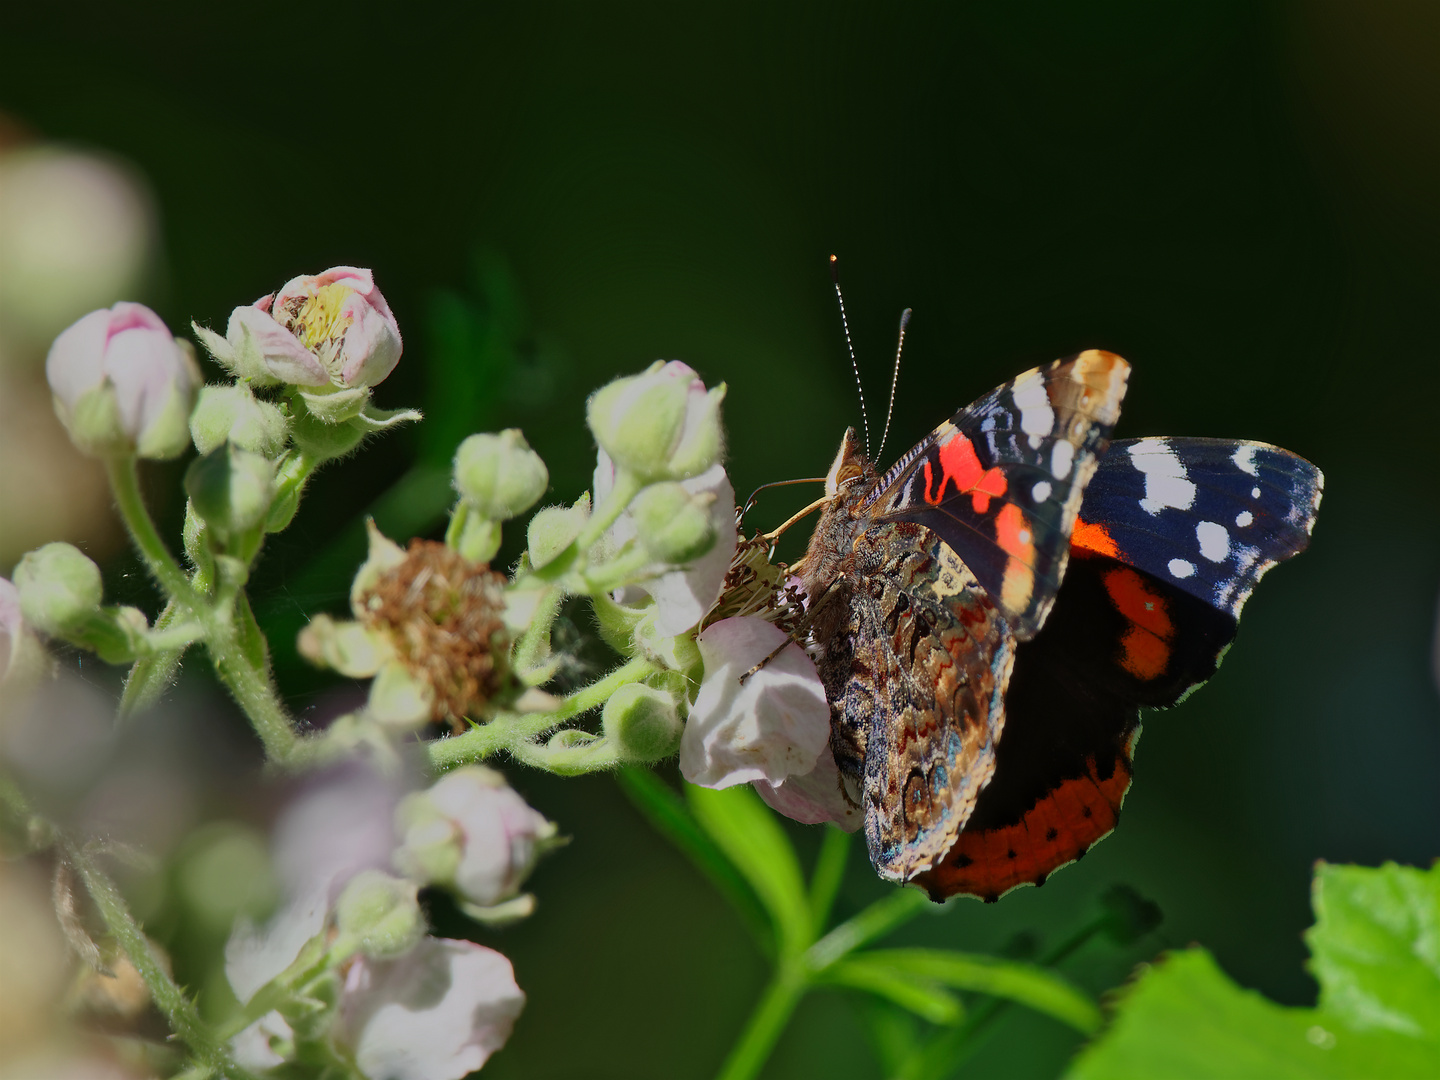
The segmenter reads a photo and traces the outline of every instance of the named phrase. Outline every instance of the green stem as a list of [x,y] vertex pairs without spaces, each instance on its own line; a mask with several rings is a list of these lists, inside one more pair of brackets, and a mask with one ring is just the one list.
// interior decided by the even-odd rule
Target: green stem
[[808,977],[802,962],[790,961],[781,964],[747,1022],[740,1037],[717,1074],[718,1080],[751,1080],[759,1074],[793,1013],[809,986]]
[[205,636],[205,628],[198,622],[194,620],[176,625],[161,627],[157,625],[147,636],[147,644],[157,653],[179,652],[186,647],[199,641]]
[[298,754],[301,743],[290,718],[280,699],[270,671],[263,634],[255,622],[252,611],[242,592],[233,608],[230,620],[216,622],[207,638],[206,644],[217,673],[247,716],[263,743],[269,760],[284,767],[301,764]]
[[194,591],[188,578],[167,548],[146,508],[140,491],[136,459],[129,455],[107,458],[105,463],[110,484],[122,517],[136,546],[150,570],[168,596],[199,615],[204,602]]
[[573,718],[602,704],[621,686],[640,681],[659,670],[648,659],[636,658],[615,669],[601,679],[575,692],[563,700],[559,708],[548,712],[529,714],[503,714],[461,735],[431,742],[427,746],[431,767],[437,771],[444,771],[461,765],[484,760],[498,751],[539,736]]
[[849,850],[849,834],[833,826],[827,826],[823,835],[822,845],[810,883],[809,895],[814,933],[818,935],[823,932],[830,916],[834,901],[842,881]]
[[66,857],[81,877],[110,933],[114,936],[145,983],[155,1004],[167,1018],[175,1034],[184,1041],[202,1062],[221,1076],[251,1080],[252,1074],[236,1066],[230,1059],[227,1047],[201,1019],[194,1005],[164,969],[142,929],[130,913],[117,887],[82,847],[67,841],[65,845]]
[[606,532],[644,486],[643,482],[628,470],[617,468],[614,486],[603,504],[597,506],[590,520],[574,543],[580,552],[585,552]]

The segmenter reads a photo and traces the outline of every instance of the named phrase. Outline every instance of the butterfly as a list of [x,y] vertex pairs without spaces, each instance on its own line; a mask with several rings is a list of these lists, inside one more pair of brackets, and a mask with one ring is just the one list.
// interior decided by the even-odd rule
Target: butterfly
[[803,559],[793,567],[808,599],[809,642],[831,707],[831,748],[847,789],[863,808],[869,857],[882,878],[919,884],[936,900],[965,893],[991,901],[1076,859],[1114,828],[1130,781],[1141,708],[1173,706],[1214,673],[1235,635],[1242,606],[1265,571],[1307,547],[1324,486],[1320,470],[1293,453],[1264,443],[1190,438],[1111,440],[1131,368],[1119,355],[1092,349],[1021,374],[958,412],[880,475],[849,429],[826,479],[826,502]]

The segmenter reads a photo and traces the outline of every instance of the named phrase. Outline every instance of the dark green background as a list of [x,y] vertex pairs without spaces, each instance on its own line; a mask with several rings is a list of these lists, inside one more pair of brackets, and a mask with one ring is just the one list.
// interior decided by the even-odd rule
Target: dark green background
[[[1122,828],[1079,865],[991,907],[962,901],[906,931],[912,941],[992,950],[1026,929],[1048,944],[1082,920],[1104,886],[1127,881],[1162,904],[1165,926],[1133,950],[1091,945],[1064,969],[1098,991],[1165,946],[1204,942],[1236,979],[1288,1003],[1312,1000],[1301,939],[1313,860],[1427,862],[1440,851],[1440,711],[1431,669],[1439,566],[1436,316],[1440,281],[1440,18],[1431,4],[1104,4],[465,6],[10,5],[0,37],[0,106],[39,135],[108,149],[132,159],[153,183],[163,215],[167,279],[154,303],[177,329],[193,317],[220,327],[233,306],[333,263],[372,266],[406,333],[406,358],[377,396],[384,406],[429,402],[441,435],[388,437],[320,485],[257,584],[259,606],[342,605],[341,590],[293,596],[286,577],[415,460],[476,427],[519,423],[550,464],[557,501],[585,489],[593,453],[582,423],[585,392],[656,358],[681,358],[730,390],[726,408],[736,489],[823,471],[857,406],[824,261],[838,252],[873,424],[882,408],[899,309],[915,308],[888,459],[971,398],[1024,368],[1093,345],[1119,351],[1135,368],[1119,433],[1254,437],[1291,447],[1325,470],[1326,496],[1311,550],[1260,588],[1222,673],[1178,711],[1150,716]],[[637,819],[606,777],[564,782],[512,768],[512,781],[576,840],[534,875],[540,913],[499,938],[531,1000],[512,1042],[486,1072],[497,1077],[703,1077],[714,1070],[759,989],[765,970],[720,898]],[[525,305],[511,336],[532,372],[454,415],[440,357],[467,357],[455,312],[516,316],[494,284],[508,279]],[[877,1077],[853,1000],[819,995],[802,1008],[768,1076]],[[1075,1044],[1068,1030],[1015,1011],[971,1064],[971,1076],[1053,1076]],[[882,890],[857,858],[841,903],[848,911]],[[756,523],[773,523],[804,495],[762,501]],[[305,704],[315,683],[286,676]]]

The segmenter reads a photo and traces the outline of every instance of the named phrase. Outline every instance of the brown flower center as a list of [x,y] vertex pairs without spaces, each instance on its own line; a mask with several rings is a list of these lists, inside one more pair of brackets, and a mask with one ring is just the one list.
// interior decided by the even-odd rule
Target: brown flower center
[[366,626],[388,635],[398,656],[414,676],[431,684],[435,693],[434,719],[455,721],[479,712],[502,685],[505,676],[503,641],[496,640],[502,633],[505,577],[484,564],[472,563],[442,543],[412,539],[405,560],[379,576],[373,587],[361,595],[359,604]]

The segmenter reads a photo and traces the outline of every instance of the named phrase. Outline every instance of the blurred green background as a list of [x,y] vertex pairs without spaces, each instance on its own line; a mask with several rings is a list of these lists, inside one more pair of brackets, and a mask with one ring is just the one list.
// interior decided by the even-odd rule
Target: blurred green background
[[[423,403],[432,419],[321,477],[293,527],[270,551],[254,591],[298,711],[323,710],[332,684],[297,667],[290,642],[302,612],[343,607],[355,518],[409,469],[412,483],[382,507],[392,526],[433,527],[434,471],[469,430],[518,424],[551,465],[555,502],[587,488],[594,453],[583,423],[584,394],[613,375],[673,357],[730,386],[726,409],[735,489],[823,472],[858,408],[825,263],[837,252],[873,425],[882,417],[898,312],[914,307],[888,459],[958,407],[1019,370],[1089,346],[1117,350],[1135,366],[1119,434],[1248,437],[1282,444],[1319,464],[1328,480],[1312,549],[1259,588],[1222,672],[1179,710],[1149,716],[1121,828],[1082,863],[990,907],[961,900],[906,929],[910,941],[986,950],[1052,944],[1084,920],[1107,885],[1128,882],[1163,906],[1165,925],[1129,951],[1090,945],[1062,970],[1098,991],[1165,947],[1201,941],[1237,980],[1288,1004],[1314,1000],[1302,943],[1313,860],[1427,863],[1440,852],[1440,710],[1433,670],[1440,550],[1437,313],[1440,309],[1440,9],[1430,3],[789,5],[492,5],[402,8],[363,2],[316,10],[185,4],[10,6],[0,38],[0,107],[10,148],[45,139],[114,153],[148,180],[158,212],[161,259],[144,296],[179,331],[192,317],[219,329],[232,307],[334,263],[373,267],[406,336],[406,356],[376,397],[386,407]],[[486,1069],[494,1077],[701,1077],[713,1072],[757,995],[765,968],[716,892],[641,822],[606,776],[565,781],[509,768],[512,783],[575,840],[536,872],[537,916],[489,940],[510,955],[531,1001],[511,1043]],[[878,1077],[855,1000],[820,994],[805,1003],[767,1076]],[[966,1068],[973,1077],[1053,1076],[1076,1046],[1069,1030],[1014,1009]],[[856,851],[840,906],[843,916],[883,891]],[[811,493],[766,495],[751,521],[770,526]],[[108,568],[121,599],[146,595],[123,553]],[[30,467],[14,447],[4,471]]]

